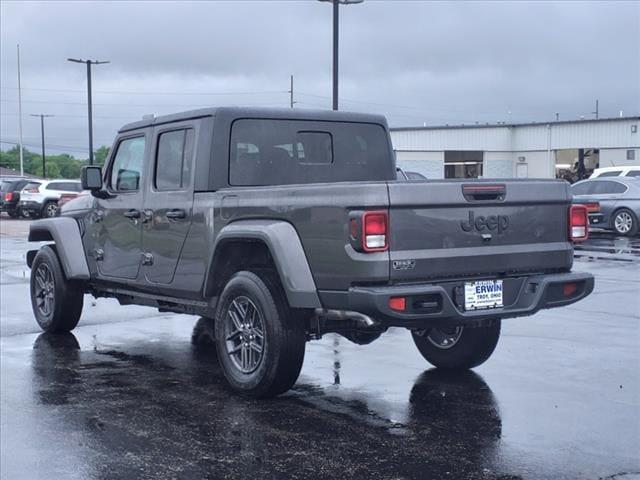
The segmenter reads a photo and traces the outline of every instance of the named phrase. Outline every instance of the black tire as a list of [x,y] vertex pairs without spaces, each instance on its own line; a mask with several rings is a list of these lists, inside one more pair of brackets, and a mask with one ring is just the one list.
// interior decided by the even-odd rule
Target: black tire
[[14,219],[19,217],[20,215],[19,211],[17,210],[12,210],[7,212],[10,218]]
[[194,327],[192,332],[191,343],[196,347],[206,349],[211,349],[215,348],[214,318],[200,317]]
[[[472,327],[450,327],[450,329],[432,329],[419,332],[413,331],[412,336],[415,343],[422,356],[430,363],[439,368],[460,370],[473,368],[485,362],[491,355],[495,349],[500,335],[501,322],[498,320],[488,326]],[[455,338],[455,342],[450,340],[448,345],[440,339],[446,338],[448,334],[452,336],[448,338]]]
[[[290,309],[278,278],[270,272],[260,272],[260,276],[249,271],[241,271],[233,275],[225,287],[219,300],[215,321],[215,337],[218,359],[225,377],[233,389],[245,395],[261,398],[273,397],[290,389],[297,380],[303,363],[306,339],[303,320]],[[238,335],[228,333],[240,319],[241,325],[254,327],[234,330]],[[247,368],[243,370],[245,355],[249,358]],[[238,309],[244,304],[244,317]],[[242,357],[242,366],[236,356],[240,353]],[[253,313],[250,322],[245,318],[250,316],[249,310]],[[259,323],[263,328],[251,330]],[[247,353],[243,353],[244,346],[249,345]],[[260,348],[260,352],[255,353],[253,346]],[[262,341],[259,337],[258,331],[262,331]]]
[[46,201],[43,207],[41,214],[42,218],[52,218],[56,216],[58,211],[58,206],[56,202],[54,201]]
[[41,248],[34,259],[31,270],[30,287],[32,308],[37,322],[44,331],[52,333],[69,332],[75,328],[80,318],[82,312],[84,295],[82,286],[80,283],[67,280],[57,255],[53,248],[49,246]]
[[[616,211],[615,211],[611,218],[611,227],[617,234],[627,236],[634,236],[638,234],[639,227],[640,227],[638,219],[632,211],[626,208],[622,208]],[[620,223],[617,222],[620,218]]]

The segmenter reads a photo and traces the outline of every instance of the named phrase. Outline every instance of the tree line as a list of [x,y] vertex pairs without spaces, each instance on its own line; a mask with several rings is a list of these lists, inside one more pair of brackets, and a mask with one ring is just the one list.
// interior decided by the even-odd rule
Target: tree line
[[[88,159],[78,159],[69,154],[45,155],[46,172],[42,172],[42,155],[23,148],[23,164],[25,173],[39,177],[52,179],[56,178],[79,179],[81,167],[88,164]],[[19,173],[20,167],[19,147],[15,146],[7,151],[0,151],[0,166],[12,169]],[[102,146],[94,152],[94,164],[102,166],[107,158],[110,148],[106,146]]]

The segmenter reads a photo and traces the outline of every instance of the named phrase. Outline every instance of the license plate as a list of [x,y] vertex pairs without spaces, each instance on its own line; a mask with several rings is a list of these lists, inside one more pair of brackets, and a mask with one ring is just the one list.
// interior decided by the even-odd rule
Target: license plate
[[503,307],[503,280],[487,280],[488,281],[465,282],[465,310],[471,310],[497,308]]

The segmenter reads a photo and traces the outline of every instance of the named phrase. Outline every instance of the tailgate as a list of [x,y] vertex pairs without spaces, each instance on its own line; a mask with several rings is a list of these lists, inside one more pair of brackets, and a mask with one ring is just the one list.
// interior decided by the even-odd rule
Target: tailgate
[[571,196],[566,182],[553,180],[459,181],[389,182],[390,211],[390,275],[392,282],[413,281],[452,277],[497,275],[524,272],[539,272],[565,270],[571,268],[573,257],[572,245],[568,240],[567,216]]

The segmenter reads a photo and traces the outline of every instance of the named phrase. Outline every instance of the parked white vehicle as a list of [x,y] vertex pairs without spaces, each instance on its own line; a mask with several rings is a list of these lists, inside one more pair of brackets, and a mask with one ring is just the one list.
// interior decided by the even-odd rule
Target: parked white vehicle
[[592,174],[589,178],[604,177],[614,177],[618,176],[629,177],[640,177],[640,166],[622,166],[618,167],[608,167],[598,168],[594,170]]
[[80,181],[63,179],[44,181],[38,185],[35,183],[27,184],[21,193],[20,198],[19,207],[23,213],[36,218],[41,216],[47,218],[56,216],[58,209],[58,201],[63,194],[76,194],[82,191],[82,187]]

